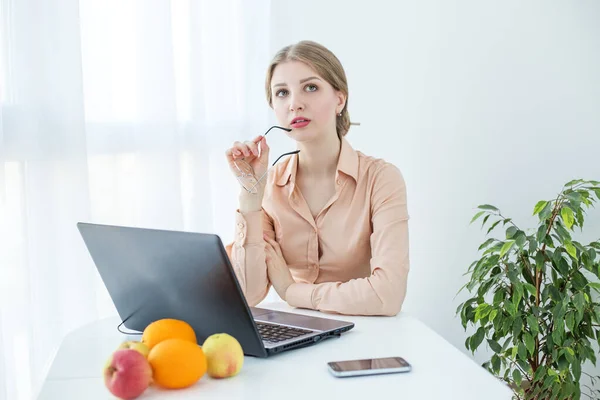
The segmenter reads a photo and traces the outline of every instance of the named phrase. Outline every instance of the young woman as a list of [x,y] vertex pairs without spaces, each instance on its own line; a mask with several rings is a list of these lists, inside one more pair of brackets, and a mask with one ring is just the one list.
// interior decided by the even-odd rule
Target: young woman
[[[283,158],[269,170],[269,150],[266,137],[259,136],[250,141],[236,142],[225,153],[232,171],[238,177],[245,168],[253,173],[249,182],[243,185],[236,214],[236,240],[229,248],[230,258],[240,284],[250,306],[254,306],[264,299],[272,285],[281,298],[292,306],[319,310],[324,312],[357,315],[396,315],[401,309],[406,294],[409,259],[408,215],[405,183],[401,173],[393,164],[366,155],[353,149],[345,138],[350,126],[348,110],[348,87],[343,67],[335,55],[317,42],[304,41],[283,48],[277,53],[268,68],[265,88],[268,102],[274,111],[279,124],[296,143],[298,152]],[[284,134],[283,130],[275,130],[270,134]]]

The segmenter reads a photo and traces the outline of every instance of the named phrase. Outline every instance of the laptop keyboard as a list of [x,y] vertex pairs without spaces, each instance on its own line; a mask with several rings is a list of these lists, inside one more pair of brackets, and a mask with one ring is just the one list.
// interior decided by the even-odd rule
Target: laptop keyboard
[[268,324],[260,322],[256,322],[259,332],[263,340],[270,342],[275,343],[301,336],[307,334],[311,333],[313,331],[290,327],[272,324]]

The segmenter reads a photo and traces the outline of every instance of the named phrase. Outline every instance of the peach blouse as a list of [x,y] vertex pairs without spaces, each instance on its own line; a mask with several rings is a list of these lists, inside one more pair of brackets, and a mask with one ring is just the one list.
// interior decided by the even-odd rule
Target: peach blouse
[[399,169],[383,160],[367,156],[353,149],[343,137],[335,181],[336,193],[314,219],[295,181],[298,156],[292,155],[269,171],[261,210],[243,214],[237,210],[235,240],[230,249],[230,256],[235,273],[250,306],[256,305],[266,297],[270,287],[265,259],[263,232],[278,242],[285,260],[295,281],[287,291],[285,300],[292,306],[319,310],[325,312],[356,315],[396,315],[401,309],[406,293],[409,268],[409,245],[407,199],[405,182]]

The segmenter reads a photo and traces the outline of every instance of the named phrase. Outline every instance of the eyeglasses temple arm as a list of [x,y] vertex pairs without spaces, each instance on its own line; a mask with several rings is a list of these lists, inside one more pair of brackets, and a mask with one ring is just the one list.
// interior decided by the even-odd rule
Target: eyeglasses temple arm
[[273,166],[283,157],[289,155],[297,154],[301,151],[299,150],[294,151],[285,153],[278,157],[272,165]]
[[[294,151],[285,153],[278,157],[272,165],[273,167],[277,162],[278,160],[285,156],[290,155],[297,154],[301,151],[299,150]],[[268,168],[267,170],[259,179],[258,177],[256,184],[249,190],[253,190],[259,183],[268,173]]]
[[288,132],[289,132],[293,129],[287,128],[286,128],[279,126],[273,126],[267,130],[263,136],[266,136],[270,131],[271,130],[274,128],[276,128],[284,130]]

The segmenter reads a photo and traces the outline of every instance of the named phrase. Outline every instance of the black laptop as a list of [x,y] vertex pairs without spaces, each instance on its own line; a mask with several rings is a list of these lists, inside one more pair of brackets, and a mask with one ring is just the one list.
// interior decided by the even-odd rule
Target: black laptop
[[77,226],[104,283],[126,328],[140,332],[153,321],[164,318],[173,318],[185,321],[193,327],[200,345],[209,336],[215,333],[228,333],[239,341],[246,355],[264,357],[284,351],[316,344],[325,339],[339,336],[355,326],[350,322],[249,307],[239,285],[220,237],[214,234],[185,232],[84,223],[80,222]]

